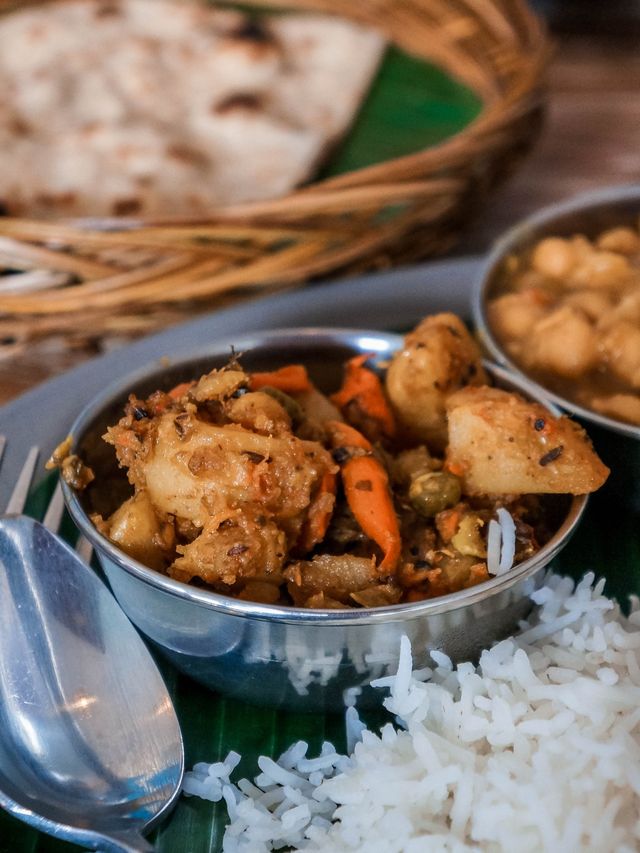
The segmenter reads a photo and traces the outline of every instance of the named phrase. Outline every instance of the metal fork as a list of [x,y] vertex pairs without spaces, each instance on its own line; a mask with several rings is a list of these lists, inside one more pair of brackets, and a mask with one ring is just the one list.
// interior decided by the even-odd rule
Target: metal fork
[[[5,511],[6,515],[18,515],[23,512],[29,493],[39,455],[39,447],[33,446],[29,451],[15,485]],[[59,480],[47,506],[48,507],[41,523],[54,534],[58,533],[64,510],[64,502],[61,484]],[[75,548],[76,552],[85,563],[89,563],[92,557],[93,549],[89,541],[82,534],[78,539]],[[7,442],[5,436],[0,435],[0,464],[2,459]]]

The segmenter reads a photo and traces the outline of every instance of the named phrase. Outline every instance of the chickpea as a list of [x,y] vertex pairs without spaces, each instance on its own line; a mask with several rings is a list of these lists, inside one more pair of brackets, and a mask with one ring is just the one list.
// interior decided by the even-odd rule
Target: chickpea
[[487,315],[491,327],[509,357],[524,370],[545,373],[549,387],[581,404],[624,421],[639,423],[637,408],[640,404],[640,320],[640,220],[637,228],[622,225],[609,228],[590,239],[583,234],[545,237],[519,256],[519,262],[505,266],[502,293],[488,304]]
[[528,333],[532,326],[546,314],[546,299],[537,291],[528,290],[524,292],[504,294],[493,301],[489,307],[489,316],[491,325],[500,337],[515,339],[521,338]]
[[575,291],[565,298],[565,304],[569,305],[580,310],[591,320],[595,322],[599,321],[611,312],[612,306],[610,295],[601,291],[597,291],[589,289]]
[[556,237],[549,237],[542,240],[534,249],[531,261],[533,268],[541,274],[554,278],[563,278],[569,275],[572,271],[576,262],[576,256],[573,245],[567,240]]
[[619,302],[601,315],[598,321],[599,328],[606,328],[612,325],[619,320],[625,320],[640,327],[640,280],[636,286],[636,290],[628,292]]
[[595,250],[593,243],[583,235],[579,234],[573,236],[569,241],[573,247],[577,263],[591,256]]
[[557,309],[537,323],[529,338],[529,346],[525,351],[527,360],[531,366],[551,371],[569,378],[576,378],[587,372],[596,364],[598,356],[596,333],[591,323],[584,313],[568,305]]
[[610,251],[596,250],[582,259],[573,272],[571,278],[572,283],[577,285],[596,288],[603,287],[610,287],[615,288],[632,276],[632,269],[628,259],[621,255]]
[[607,330],[600,338],[600,347],[611,369],[618,377],[627,382],[634,388],[640,388],[640,329],[628,321],[618,321]]
[[591,400],[590,405],[597,412],[613,418],[640,425],[640,396],[629,394],[616,394],[606,397],[598,397]]
[[[534,289],[541,291],[557,292],[560,283],[530,268],[528,268],[517,273],[510,281],[510,291],[518,292],[522,292]],[[559,289],[562,290],[562,285]]]
[[603,232],[597,239],[596,244],[599,249],[620,253],[626,255],[631,255],[640,250],[640,235],[630,227],[616,227]]

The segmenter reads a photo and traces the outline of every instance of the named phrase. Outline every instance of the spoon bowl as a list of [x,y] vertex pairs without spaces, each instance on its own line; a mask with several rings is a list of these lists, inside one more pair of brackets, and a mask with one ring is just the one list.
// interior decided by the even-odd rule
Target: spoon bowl
[[119,851],[146,851],[154,849],[141,835],[167,813],[179,796],[184,764],[183,747],[179,726],[167,689],[147,648],[106,587],[66,544],[40,523],[25,516],[5,517],[0,524],[0,804],[14,815],[46,833],[95,849]]

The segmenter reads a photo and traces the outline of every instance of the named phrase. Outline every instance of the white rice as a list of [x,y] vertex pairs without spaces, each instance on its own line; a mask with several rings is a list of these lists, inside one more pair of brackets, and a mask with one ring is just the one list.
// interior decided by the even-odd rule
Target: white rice
[[489,574],[493,576],[498,575],[500,561],[501,549],[502,531],[501,526],[498,521],[491,519],[489,523],[487,541],[487,569]]
[[261,853],[286,847],[327,853],[365,850],[369,853],[416,853],[472,851],[632,853],[640,848],[640,616],[635,600],[630,618],[624,617],[615,603],[602,595],[603,583],[588,574],[580,584],[552,575],[533,596],[540,609],[517,637],[499,643],[482,654],[478,667],[466,662],[454,667],[446,655],[433,653],[434,669],[413,673],[409,640],[403,639],[397,676],[377,680],[376,686],[391,688],[383,704],[397,717],[397,726],[388,724],[377,734],[364,729],[353,706],[347,712],[348,737],[357,740],[350,756],[338,756],[332,744],[325,743],[318,758],[307,758],[307,744],[295,744],[276,762],[261,757],[255,784],[245,780],[232,784],[229,777],[239,759],[236,753],[213,765],[198,765],[185,776],[184,792],[226,801],[230,818],[222,846],[226,852]]
[[504,508],[497,508],[498,521],[491,519],[489,522],[487,540],[487,570],[490,575],[495,576],[504,574],[512,568],[515,556],[516,540],[516,532],[515,523],[510,513]]
[[497,513],[501,531],[501,546],[500,559],[498,567],[498,574],[504,574],[512,568],[515,556],[516,538],[516,532],[515,523],[510,513],[505,508],[498,508]]

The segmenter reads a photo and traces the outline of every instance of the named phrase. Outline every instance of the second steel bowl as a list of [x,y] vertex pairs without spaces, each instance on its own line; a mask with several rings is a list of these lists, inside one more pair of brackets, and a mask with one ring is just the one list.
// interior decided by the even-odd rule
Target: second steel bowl
[[567,237],[578,234],[591,238],[612,227],[632,225],[637,228],[640,220],[640,184],[613,187],[580,195],[565,202],[547,207],[514,226],[496,243],[482,267],[474,289],[472,301],[473,318],[481,342],[491,358],[514,373],[526,378],[533,392],[542,393],[560,407],[595,425],[640,440],[640,428],[590,410],[554,392],[528,376],[526,370],[516,364],[506,351],[491,326],[487,311],[489,298],[496,293],[504,273],[504,265],[510,257],[521,255],[545,237]]
[[517,224],[498,240],[483,265],[475,285],[472,301],[473,318],[481,344],[490,357],[526,384],[532,395],[543,394],[560,408],[574,415],[586,426],[598,452],[612,472],[606,485],[596,498],[621,502],[634,511],[640,512],[640,427],[602,415],[561,396],[533,379],[511,359],[490,325],[488,313],[488,302],[499,286],[505,263],[509,257],[520,255],[543,238],[552,236],[567,237],[579,233],[591,238],[612,227],[632,225],[637,228],[640,220],[640,184],[611,187],[580,195],[565,202],[547,207]]
[[[93,544],[115,596],[130,619],[177,668],[214,690],[257,704],[306,711],[343,710],[346,690],[360,690],[359,707],[378,703],[369,681],[396,671],[401,636],[410,639],[416,668],[430,664],[429,649],[440,649],[457,661],[476,658],[482,649],[515,630],[531,608],[530,594],[542,582],[547,564],[566,543],[579,522],[587,497],[561,498],[553,501],[557,530],[537,554],[501,576],[460,592],[429,600],[377,608],[344,610],[313,610],[240,600],[176,581],[135,561],[97,531],[89,518],[90,511],[111,512],[123,498],[126,479],[118,469],[112,449],[101,440],[107,426],[117,421],[129,392],[143,397],[160,387],[165,389],[227,363],[233,344],[247,370],[273,369],[293,361],[305,363],[314,382],[322,389],[338,387],[343,362],[356,353],[369,352],[384,360],[402,343],[398,336],[365,330],[299,329],[257,333],[244,339],[216,342],[206,351],[175,363],[152,364],[103,392],[85,408],[72,426],[73,448],[97,474],[90,494],[78,494],[64,485],[66,503],[77,526]],[[499,366],[487,366],[495,384],[531,396],[529,390]],[[538,399],[557,415],[557,410],[543,398]]]

